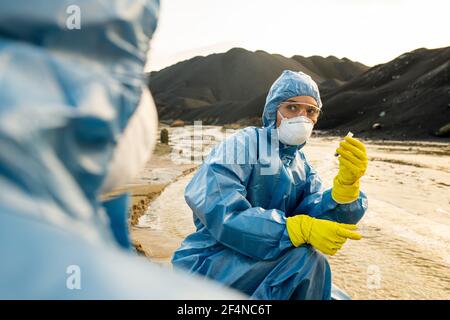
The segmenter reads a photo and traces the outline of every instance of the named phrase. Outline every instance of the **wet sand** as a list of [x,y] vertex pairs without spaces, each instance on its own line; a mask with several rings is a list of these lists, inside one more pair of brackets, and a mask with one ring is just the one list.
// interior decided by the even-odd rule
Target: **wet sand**
[[[450,299],[450,146],[438,143],[366,141],[370,162],[368,170],[361,184],[369,199],[369,209],[359,226],[364,238],[359,241],[348,241],[337,254],[329,259],[333,274],[333,282],[356,299]],[[151,260],[170,267],[170,257],[186,235],[193,231],[192,214],[183,197],[184,188],[191,178],[194,165],[174,165],[166,154],[154,156],[140,181],[133,187],[161,185],[160,193],[142,207],[147,213],[139,218],[137,225],[131,227],[132,238],[139,243],[142,249]],[[331,137],[314,137],[304,149],[308,158],[319,173],[325,185],[329,187],[337,170],[337,161],[333,155],[339,139]],[[168,180],[161,184],[148,178],[156,169]]]

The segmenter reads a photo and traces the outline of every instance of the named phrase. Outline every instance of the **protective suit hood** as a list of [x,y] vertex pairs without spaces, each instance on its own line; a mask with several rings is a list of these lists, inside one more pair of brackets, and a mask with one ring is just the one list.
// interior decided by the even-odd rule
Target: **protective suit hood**
[[318,87],[314,80],[308,75],[300,71],[296,72],[289,70],[285,70],[280,76],[272,85],[267,96],[262,117],[263,127],[274,127],[276,120],[276,113],[280,103],[294,96],[312,96],[316,101],[320,109],[322,104]]
[[[96,238],[103,238],[98,231],[108,229],[99,199],[100,192],[109,190],[104,184],[114,188],[114,179],[106,179],[111,163],[124,163],[123,159],[112,161],[116,148],[140,102],[146,103],[142,108],[154,109],[154,104],[146,88],[144,70],[150,39],[156,27],[159,1],[101,1],[79,0],[72,1],[46,0],[30,5],[28,0],[3,1],[0,6],[0,160],[0,203],[8,207],[84,235]],[[133,121],[143,125],[146,129],[126,131],[145,133],[154,138],[155,121],[150,129],[145,122]],[[149,113],[144,110],[141,114],[149,120]],[[151,150],[152,142],[143,144]]]
[[[295,96],[312,96],[316,101],[320,109],[322,106],[318,86],[310,76],[300,71],[296,72],[289,70],[285,70],[275,81],[272,85],[267,96],[262,117],[263,126],[269,130],[270,135],[272,130],[276,135],[278,130],[273,130],[276,126],[276,114],[280,103]],[[292,161],[295,157],[296,152],[304,146],[306,142],[300,145],[286,145],[279,141],[279,154],[281,159],[288,162]]]

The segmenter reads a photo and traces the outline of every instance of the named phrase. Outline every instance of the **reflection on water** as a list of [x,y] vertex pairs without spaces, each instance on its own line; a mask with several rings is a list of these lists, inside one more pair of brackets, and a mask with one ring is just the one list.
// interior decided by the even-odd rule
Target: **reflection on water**
[[171,159],[176,163],[192,163],[201,164],[203,161],[209,154],[214,146],[219,142],[233,134],[236,130],[230,129],[224,130],[220,127],[216,126],[205,126],[195,125],[193,126],[188,126],[176,128],[169,128],[169,144],[172,148]]
[[[214,146],[227,137],[233,134],[236,130],[230,129],[224,130],[218,126],[198,126],[194,125],[174,128],[167,128],[169,132],[169,145],[172,149],[171,154],[172,161],[179,164],[188,163],[201,164],[211,151]],[[163,214],[173,214],[169,207],[175,207],[178,211],[182,209],[186,210],[190,212],[184,200],[183,194],[184,192],[184,185],[180,187],[178,184],[172,184],[166,188],[160,196],[155,201],[151,203],[144,215],[139,218],[137,227],[148,228],[152,230],[163,230],[160,216]],[[158,176],[158,182],[173,182],[180,173],[179,171],[174,172],[172,168],[151,169],[163,174],[163,176]],[[153,177],[157,172],[151,175]]]

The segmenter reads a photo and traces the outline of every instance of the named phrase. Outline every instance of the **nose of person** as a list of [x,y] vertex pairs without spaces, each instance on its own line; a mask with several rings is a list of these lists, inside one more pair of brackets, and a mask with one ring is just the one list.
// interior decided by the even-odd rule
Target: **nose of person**
[[299,111],[298,116],[302,116],[307,117],[307,112],[306,108],[300,108],[300,113]]

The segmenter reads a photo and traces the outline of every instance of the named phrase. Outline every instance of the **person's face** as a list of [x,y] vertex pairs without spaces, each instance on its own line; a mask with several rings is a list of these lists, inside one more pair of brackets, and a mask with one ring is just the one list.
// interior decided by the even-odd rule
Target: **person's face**
[[316,124],[320,113],[320,109],[318,108],[317,103],[315,99],[309,96],[297,96],[290,98],[281,103],[276,114],[276,126],[278,127],[282,120],[279,114],[280,111],[284,118],[291,118],[300,116],[304,116],[308,118],[315,124]]

